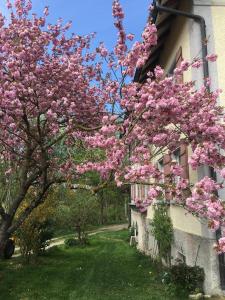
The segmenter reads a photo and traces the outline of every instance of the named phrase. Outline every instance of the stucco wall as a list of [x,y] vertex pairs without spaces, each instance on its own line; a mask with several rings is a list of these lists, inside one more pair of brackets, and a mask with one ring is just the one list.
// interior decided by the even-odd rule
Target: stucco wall
[[187,212],[184,208],[173,205],[171,206],[170,207],[170,217],[172,221],[173,225],[174,228],[177,229],[181,230],[187,233],[194,234],[200,236],[208,236],[208,234],[202,229],[203,225],[199,219],[195,217],[191,214]]
[[187,233],[181,230],[175,229],[174,232],[174,242],[172,246],[171,254],[174,260],[178,257],[178,253],[182,253],[186,259],[186,263],[191,266],[197,265],[203,268],[205,273],[205,278],[204,287],[205,293],[210,294],[222,294],[220,287],[220,280],[219,271],[218,258],[213,248],[213,245],[215,241],[212,237],[212,239],[202,237],[192,234]]
[[[215,90],[219,88],[223,91],[220,96],[218,100],[219,105],[225,106],[225,53],[224,49],[225,43],[225,32],[224,34],[225,26],[225,0],[208,0],[204,1],[194,0],[193,13],[199,14],[205,18],[206,24],[207,40],[208,53],[215,53],[219,56],[215,63],[209,63],[209,74],[212,82],[211,86],[211,90]],[[196,41],[201,38],[200,33],[199,25],[193,22],[190,25],[190,39],[193,46],[191,49],[191,57],[195,57],[194,56],[197,50]],[[192,70],[192,76],[195,81],[200,84],[201,80],[201,70]],[[209,173],[206,168],[199,168],[198,173],[198,177],[201,178]],[[225,200],[225,188],[218,193],[220,197]],[[218,180],[220,180],[219,175],[217,173]]]
[[220,98],[220,104],[225,106],[225,53],[224,49],[225,45],[225,6],[213,6],[211,8],[212,22],[214,34],[215,53],[218,55],[218,59],[216,65],[217,65],[218,75],[218,85],[223,91]]
[[[168,71],[173,63],[176,56],[176,54],[180,47],[182,47],[182,55],[184,59],[190,60],[190,51],[189,28],[189,22],[186,18],[174,16],[174,19],[171,26],[171,30],[165,42],[164,50],[162,52],[160,58],[160,64],[164,67],[166,71]],[[181,4],[179,9],[186,11],[190,10],[189,9],[190,2],[186,0],[182,0]],[[191,79],[191,73],[192,72],[188,71],[184,73],[184,80],[187,81]]]
[[136,237],[137,246],[138,250],[139,250],[146,253],[147,254],[145,250],[148,248],[147,245],[147,240],[148,234],[147,227],[146,216],[132,209],[131,212],[131,226],[137,227],[137,233],[138,233]]
[[[203,268],[205,273],[204,291],[208,294],[223,294],[220,288],[220,281],[218,261],[218,257],[212,245],[215,243],[215,237],[213,233],[207,231],[207,226],[205,229],[208,233],[202,231],[201,225],[197,231],[199,235],[192,233],[192,227],[188,228],[187,223],[184,229],[182,225],[182,221],[185,225],[185,217],[189,223],[193,221],[196,227],[196,218],[191,219],[191,216],[184,216],[181,210],[176,218],[172,219],[177,228],[174,227],[174,240],[171,247],[172,264],[176,263],[181,254],[187,264],[191,266],[197,265]],[[131,212],[132,222],[133,225],[138,224],[137,248],[142,252],[154,258],[157,257],[158,253],[157,242],[151,232],[151,219],[148,218],[146,214],[141,214],[140,212],[132,210]]]

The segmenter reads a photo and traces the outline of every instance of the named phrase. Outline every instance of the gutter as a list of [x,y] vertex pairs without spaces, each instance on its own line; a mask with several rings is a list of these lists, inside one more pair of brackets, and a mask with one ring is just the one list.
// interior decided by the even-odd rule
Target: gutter
[[[192,19],[199,23],[200,27],[201,37],[202,57],[203,63],[203,70],[204,78],[208,78],[209,76],[209,68],[208,61],[204,58],[208,55],[207,44],[206,25],[205,20],[202,16],[186,12],[168,7],[163,6],[158,3],[158,1],[154,1],[153,4],[157,12],[165,12],[169,13],[173,15],[182,16],[186,18]],[[155,16],[154,17],[155,20],[157,15]]]

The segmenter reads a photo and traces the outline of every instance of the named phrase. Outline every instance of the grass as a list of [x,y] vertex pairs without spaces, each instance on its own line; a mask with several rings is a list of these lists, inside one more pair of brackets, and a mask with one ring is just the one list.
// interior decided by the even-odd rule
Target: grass
[[63,245],[50,249],[48,253],[41,257],[37,265],[21,265],[21,258],[15,258],[8,261],[4,261],[0,262],[0,299],[13,300],[56,300],[60,299],[67,300],[121,300],[125,299],[140,300],[182,300],[178,297],[170,297],[166,292],[165,288],[157,278],[157,270],[147,257],[143,256],[134,249],[129,246],[127,240],[128,232],[124,230],[119,232],[104,232],[91,237],[90,242],[90,246],[84,248],[80,247],[66,249]]

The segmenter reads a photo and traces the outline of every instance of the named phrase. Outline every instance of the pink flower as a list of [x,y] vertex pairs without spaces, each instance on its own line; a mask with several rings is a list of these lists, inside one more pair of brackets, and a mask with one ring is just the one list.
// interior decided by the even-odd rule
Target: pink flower
[[218,56],[215,54],[210,54],[206,56],[206,60],[210,61],[211,62],[215,62],[216,61]]
[[219,239],[217,245],[214,246],[216,247],[214,247],[218,253],[224,253],[225,251],[225,237],[223,237]]
[[132,41],[134,38],[134,34],[128,34],[127,37],[128,40]]
[[222,176],[225,180],[225,168],[223,168],[220,172],[221,178]]
[[154,70],[155,75],[157,79],[158,79],[162,78],[164,74],[164,70],[159,66],[156,66]]
[[104,44],[100,44],[100,45],[97,50],[98,50],[101,56],[103,57],[107,57],[108,53],[108,51],[105,47]]
[[196,60],[192,65],[193,68],[200,68],[201,67],[203,63],[202,60]]
[[158,195],[158,191],[154,188],[150,188],[148,192],[148,196],[152,199],[157,197]]
[[212,220],[209,225],[212,230],[215,231],[218,229],[219,229],[220,225],[220,222],[216,220]]
[[170,169],[171,169],[172,174],[174,174],[176,176],[181,176],[182,172],[183,172],[183,168],[181,166],[177,165],[172,165]]

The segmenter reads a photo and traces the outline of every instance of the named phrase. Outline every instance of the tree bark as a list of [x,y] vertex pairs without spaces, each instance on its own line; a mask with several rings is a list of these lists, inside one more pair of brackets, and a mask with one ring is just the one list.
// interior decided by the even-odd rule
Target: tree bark
[[100,204],[100,222],[102,226],[104,223],[104,204],[103,199],[101,199]]
[[79,243],[83,242],[82,241],[81,234],[81,229],[80,225],[78,225],[76,226],[77,230]]
[[103,225],[105,221],[104,210],[105,205],[103,204],[105,204],[104,201],[105,203],[104,198],[103,191],[101,190],[98,194],[100,205],[100,224]]
[[2,220],[0,227],[0,259],[4,258],[4,254],[6,243],[8,239],[10,236],[8,232],[8,228],[10,227],[11,223],[11,221],[9,220]]

